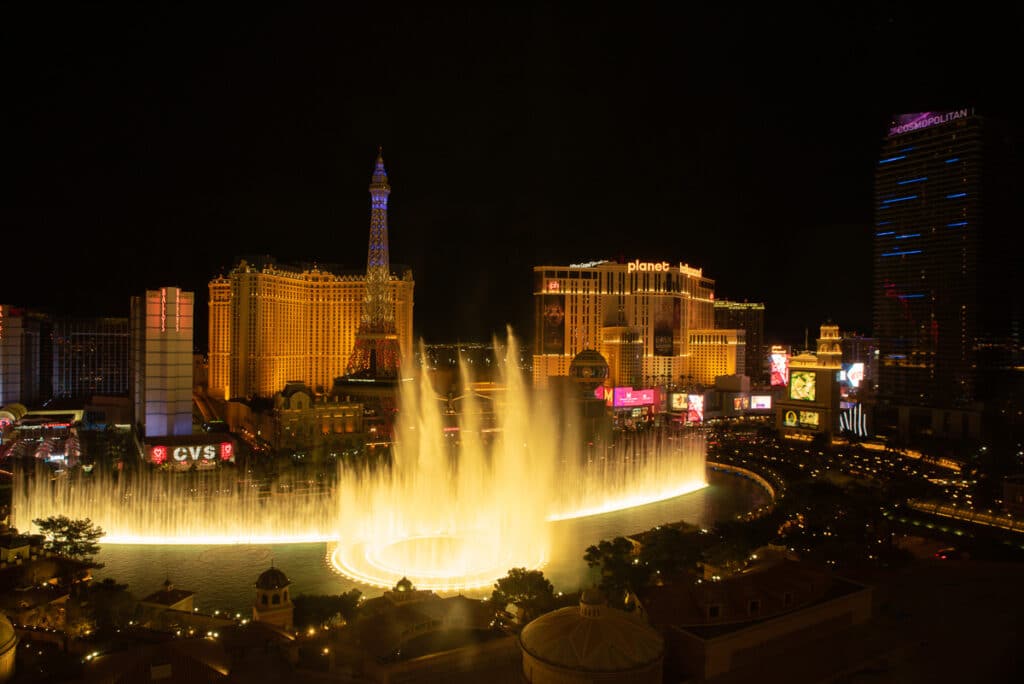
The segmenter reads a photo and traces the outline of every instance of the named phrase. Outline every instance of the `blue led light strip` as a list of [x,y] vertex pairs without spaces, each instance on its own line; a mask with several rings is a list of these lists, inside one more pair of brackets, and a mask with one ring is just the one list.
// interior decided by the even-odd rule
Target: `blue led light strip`
[[900,155],[881,160],[878,164],[884,164],[904,159],[907,157],[904,155]]
[[948,199],[952,199],[966,197],[968,193],[964,192],[959,192],[961,193],[955,193],[946,195],[947,200]]
[[912,195],[895,198],[884,200],[883,199],[883,203],[893,203],[907,201],[917,199],[918,195],[914,194],[916,195]]
[[918,254],[922,253],[922,250],[911,250],[907,251],[896,251],[884,253],[880,256],[885,257],[904,255],[909,255]]
[[917,178],[899,181],[896,183],[899,185],[904,185],[921,182],[927,181],[929,177],[919,177]]
[[886,236],[895,234],[895,231],[886,231],[884,232],[878,232],[876,233],[876,237]]
[[913,233],[911,234],[904,234],[896,236],[894,239],[906,239],[920,236],[920,233]]
[[960,221],[958,222],[952,222],[947,224],[947,227],[960,227],[968,225],[968,221]]
[[957,157],[953,157],[955,158],[952,158],[945,160],[945,163],[953,163],[959,161],[959,158]]

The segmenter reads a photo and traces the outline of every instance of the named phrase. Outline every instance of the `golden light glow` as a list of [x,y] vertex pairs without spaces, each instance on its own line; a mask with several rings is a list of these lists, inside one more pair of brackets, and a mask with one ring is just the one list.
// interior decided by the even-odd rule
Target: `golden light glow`
[[[342,468],[332,489],[303,495],[300,483],[282,482],[270,493],[237,480],[238,471],[227,467],[195,479],[148,469],[118,478],[104,470],[52,479],[42,472],[14,495],[20,522],[61,513],[76,518],[89,517],[108,532],[102,543],[143,544],[273,544],[333,541],[326,560],[334,570],[362,584],[391,588],[404,576],[420,589],[451,591],[489,587],[512,567],[541,568],[551,556],[554,521],[591,516],[676,498],[705,486],[704,435],[698,430],[616,436],[616,444],[585,448],[570,426],[576,423],[542,395],[531,395],[518,368],[504,374],[505,391],[494,399],[493,412],[485,412],[474,393],[462,397],[457,431],[445,431],[451,419],[427,378],[401,383],[400,412],[391,467]],[[513,338],[501,358],[519,358]]]

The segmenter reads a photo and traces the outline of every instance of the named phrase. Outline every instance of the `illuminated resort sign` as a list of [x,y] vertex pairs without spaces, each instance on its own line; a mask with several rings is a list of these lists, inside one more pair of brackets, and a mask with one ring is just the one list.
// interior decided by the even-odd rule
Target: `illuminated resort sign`
[[638,260],[627,263],[627,273],[640,272],[667,272],[671,270],[671,264],[668,262],[642,262]]
[[[671,271],[673,267],[671,263],[666,261],[658,262],[645,262],[638,260],[627,262],[627,273],[640,272],[657,272],[666,273]],[[697,276],[701,276],[701,270],[692,268],[687,263],[679,262],[678,266],[679,272]]]
[[769,395],[751,395],[750,400],[750,408],[753,410],[769,410],[772,406],[772,397]]
[[906,114],[897,116],[888,133],[890,137],[968,117],[971,112],[969,108],[944,112],[925,112]]
[[805,401],[814,401],[816,397],[816,377],[814,371],[792,371],[790,379],[790,390],[789,395],[791,399]]
[[618,408],[626,407],[647,406],[655,404],[655,393],[654,389],[643,389],[635,390],[631,387],[616,387],[613,391],[613,395],[612,406]]

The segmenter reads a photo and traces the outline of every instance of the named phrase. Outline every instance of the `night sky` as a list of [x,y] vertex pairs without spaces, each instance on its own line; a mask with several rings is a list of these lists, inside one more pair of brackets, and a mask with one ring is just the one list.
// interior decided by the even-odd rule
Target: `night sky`
[[415,330],[429,342],[485,339],[508,323],[526,333],[532,325],[531,266],[611,258],[686,261],[716,280],[716,296],[766,302],[768,341],[798,342],[828,316],[847,329],[870,332],[872,176],[884,131],[893,113],[972,106],[985,113],[1014,118],[1022,18],[963,3],[952,13],[929,4],[916,12],[855,3],[806,15],[771,3],[754,13],[728,6],[708,10],[681,3],[654,11],[622,2],[561,6],[519,3],[514,10],[401,8],[391,3],[333,3],[333,8],[215,9],[207,2],[193,12],[145,3],[115,10],[83,3],[62,9],[42,3],[4,12],[6,169],[0,301],[85,314],[127,315],[128,296],[173,283],[198,292],[196,344],[205,348],[207,282],[247,253],[365,268],[369,212],[368,184],[377,146],[382,144],[391,182],[391,262],[411,265],[416,278]]

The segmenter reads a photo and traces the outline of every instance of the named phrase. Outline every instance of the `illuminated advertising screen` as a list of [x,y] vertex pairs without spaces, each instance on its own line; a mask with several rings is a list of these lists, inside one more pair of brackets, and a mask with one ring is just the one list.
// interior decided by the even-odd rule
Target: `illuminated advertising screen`
[[669,397],[670,406],[670,410],[674,412],[683,412],[687,410],[688,406],[687,395],[682,393],[671,393]]
[[800,410],[798,420],[800,426],[803,427],[817,428],[819,425],[819,413],[815,411],[806,411]]
[[676,319],[674,311],[674,303],[678,305],[679,301],[665,297],[654,302],[652,314],[654,321],[654,356],[673,356],[675,336],[673,324]]
[[796,427],[798,423],[798,416],[797,411],[793,410],[786,410],[783,416],[783,422],[784,426],[789,427]]
[[814,371],[793,371],[790,376],[790,388],[789,395],[791,399],[805,401],[814,401],[816,397],[816,375]]
[[784,352],[773,352],[770,356],[770,381],[772,386],[784,386],[788,384],[789,380],[789,355]]
[[564,354],[565,342],[565,295],[549,295],[540,297],[541,315],[542,342],[543,354]]
[[616,387],[613,391],[613,397],[612,406],[618,408],[624,407],[647,406],[655,404],[655,391],[652,389],[643,389],[635,390],[630,387]]
[[864,362],[857,362],[850,364],[843,364],[845,379],[848,385],[854,388],[858,388],[864,379]]
[[750,402],[751,409],[758,410],[766,410],[772,408],[772,397],[769,395],[751,395]]
[[173,445],[153,445],[149,447],[150,462],[156,465],[169,464],[187,467],[193,464],[197,465],[212,464],[217,461],[226,461],[235,462],[234,444],[229,441],[211,444]]
[[703,395],[688,395],[688,407],[687,418],[688,422],[698,423],[703,422],[704,412],[704,399]]

